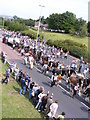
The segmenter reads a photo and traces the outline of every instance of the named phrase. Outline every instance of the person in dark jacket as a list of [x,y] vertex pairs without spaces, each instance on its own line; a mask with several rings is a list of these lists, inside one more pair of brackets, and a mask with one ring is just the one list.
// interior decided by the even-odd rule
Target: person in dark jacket
[[33,87],[35,84],[35,82],[31,82],[29,86],[29,99],[31,99],[31,95]]
[[19,77],[18,82],[20,82],[22,77],[23,77],[23,75],[22,68],[19,72]]
[[42,97],[42,111],[44,111],[46,106],[49,94],[48,92],[47,95]]
[[25,78],[24,76],[21,80],[21,84],[20,95],[22,92],[22,90],[24,95],[25,93]]
[[53,102],[53,95],[51,95],[47,100],[46,109],[45,113],[46,117],[47,115],[50,111],[50,106]]

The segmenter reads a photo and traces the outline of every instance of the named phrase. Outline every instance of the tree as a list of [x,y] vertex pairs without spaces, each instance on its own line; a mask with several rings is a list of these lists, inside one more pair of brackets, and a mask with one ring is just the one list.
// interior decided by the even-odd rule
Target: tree
[[60,29],[59,19],[59,17],[60,19],[59,14],[55,13],[57,14],[53,14],[48,17],[50,18],[47,18],[48,24],[50,29],[52,29],[56,30]]
[[48,21],[49,28],[57,30],[62,29],[60,30],[65,30],[66,33],[69,33],[69,31],[75,24],[76,20],[76,16],[72,13],[67,11],[68,12],[66,12],[62,14],[56,14],[58,13],[50,15],[47,19]]
[[13,17],[16,21],[18,18],[15,14]]
[[70,33],[68,32],[73,28],[74,28],[76,20],[76,16],[72,13],[67,11],[67,12],[62,14],[61,16],[62,18],[62,22],[61,20],[62,24],[61,22],[62,26],[62,29],[65,30],[66,33]]
[[78,32],[81,37],[86,36],[87,32],[87,25],[86,21],[81,18],[79,18],[76,20],[75,27],[75,31]]
[[79,34],[81,38],[82,37],[83,37],[87,35],[87,24],[85,22],[80,28]]

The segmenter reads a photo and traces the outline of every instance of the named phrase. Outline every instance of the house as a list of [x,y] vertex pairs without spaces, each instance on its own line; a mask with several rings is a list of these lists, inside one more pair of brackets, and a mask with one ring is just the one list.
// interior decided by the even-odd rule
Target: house
[[[42,28],[42,30],[47,30],[48,28],[48,24],[44,24],[40,23],[40,25]],[[38,29],[39,23],[39,21],[36,21],[35,24],[34,28],[37,29]]]
[[43,24],[43,30],[48,30],[48,24]]
[[35,24],[34,28],[37,29],[38,29],[39,23],[39,21],[36,21]]

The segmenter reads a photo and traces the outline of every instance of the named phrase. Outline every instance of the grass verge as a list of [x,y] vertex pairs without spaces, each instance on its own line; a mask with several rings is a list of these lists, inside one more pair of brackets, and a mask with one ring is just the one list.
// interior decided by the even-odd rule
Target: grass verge
[[[35,106],[33,106],[31,101],[29,101],[28,97],[28,93],[27,93],[24,95],[19,95],[20,87],[20,85],[11,77],[10,76],[10,80],[8,85],[4,84],[2,86],[0,83],[0,92],[1,90],[1,85],[2,87],[2,94],[0,94],[0,99],[2,96],[2,99],[0,103],[0,106],[2,106],[2,115],[0,113],[0,117],[2,116],[2,118],[43,118],[44,120],[43,115],[42,113],[38,113],[38,111],[33,107]],[[0,75],[1,73],[5,74],[5,70],[9,67],[6,65],[4,65],[0,60],[0,66],[3,66],[1,67],[0,68]],[[2,76],[3,78],[6,76]]]

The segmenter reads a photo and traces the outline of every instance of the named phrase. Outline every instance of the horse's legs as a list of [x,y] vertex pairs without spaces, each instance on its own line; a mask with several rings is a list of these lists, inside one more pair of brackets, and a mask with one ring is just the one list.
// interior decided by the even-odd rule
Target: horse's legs
[[72,93],[72,83],[70,81],[70,90]]
[[69,88],[69,78],[66,79],[67,88]]
[[79,87],[79,91],[78,95],[81,96],[81,87]]

